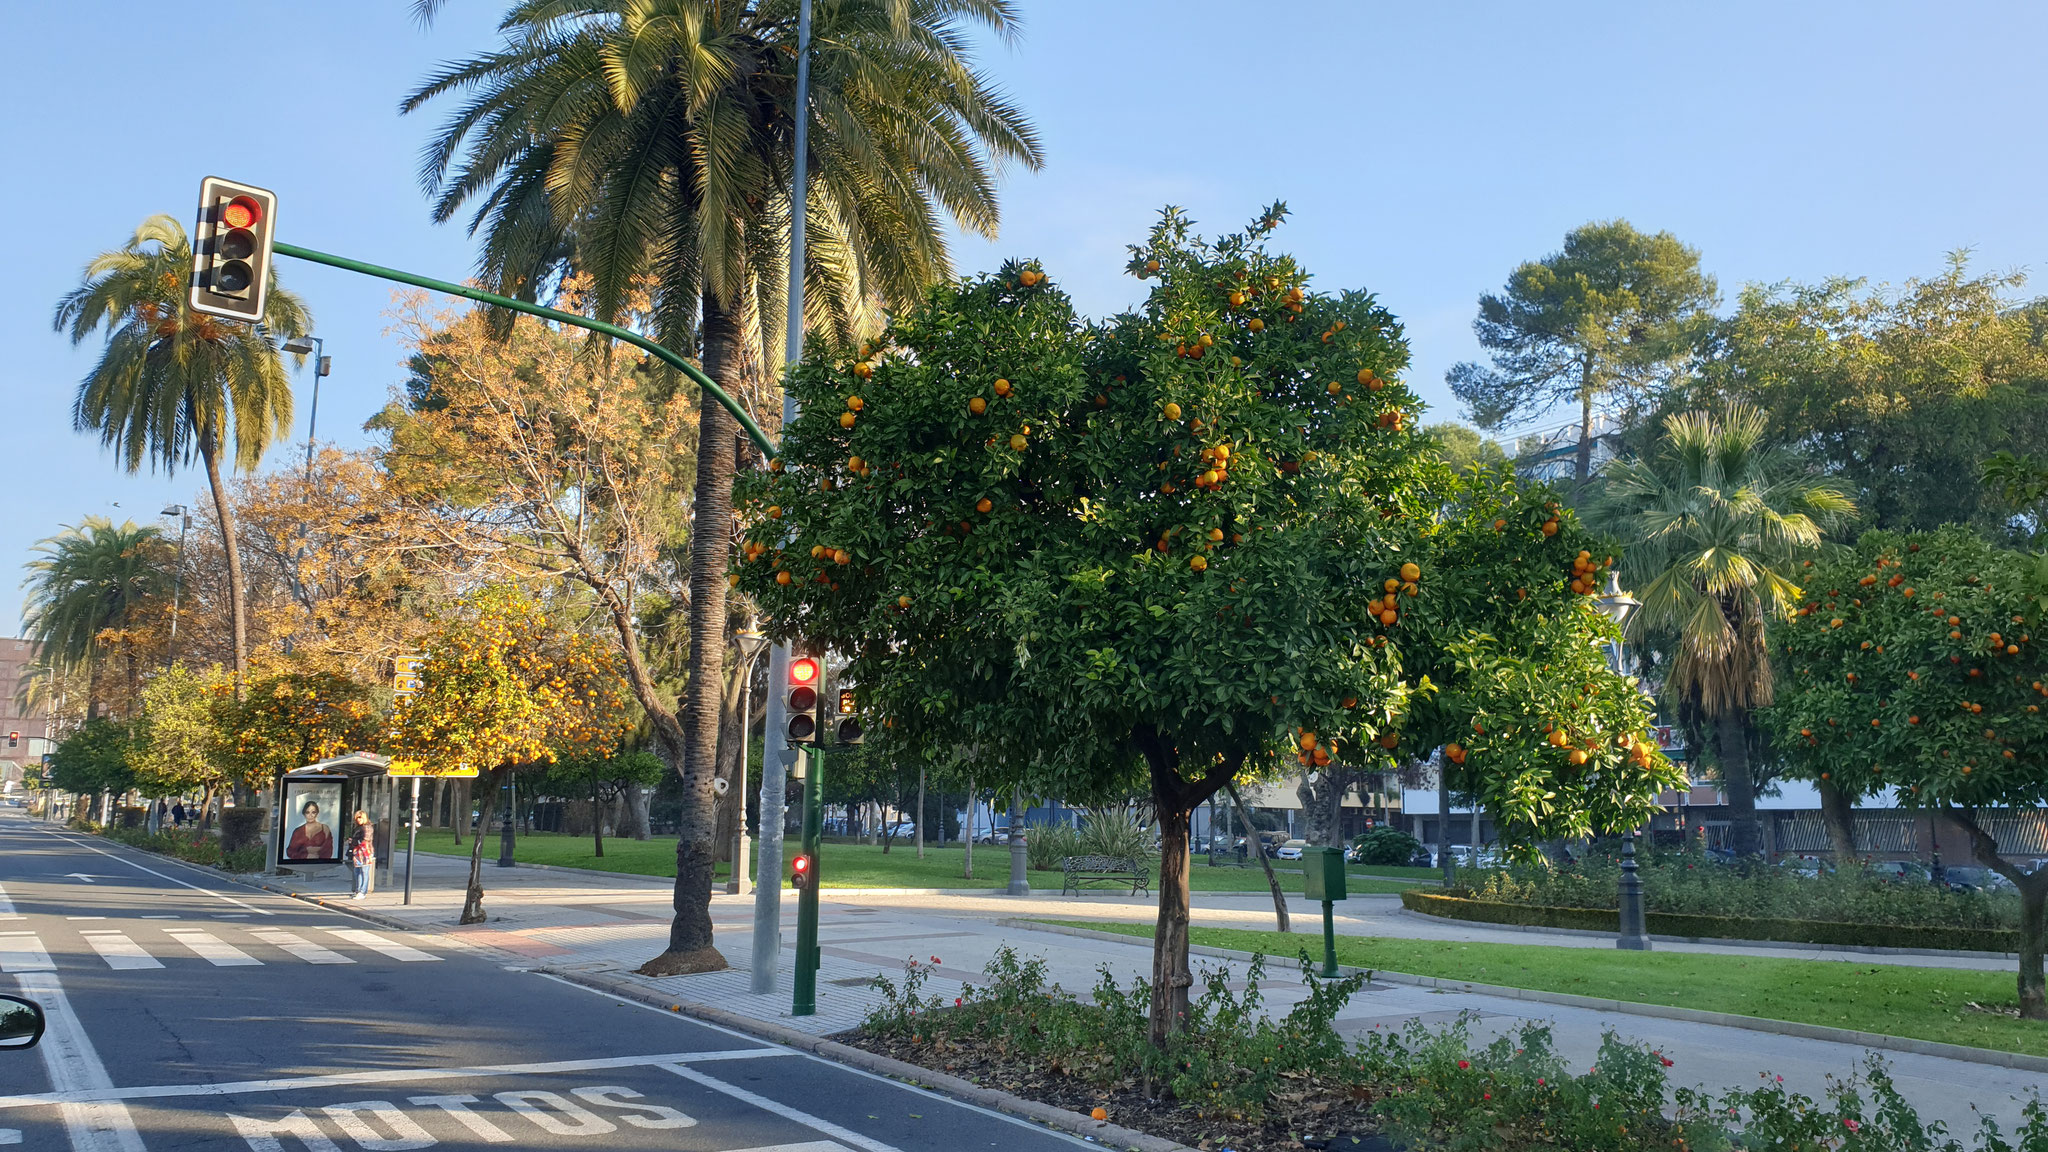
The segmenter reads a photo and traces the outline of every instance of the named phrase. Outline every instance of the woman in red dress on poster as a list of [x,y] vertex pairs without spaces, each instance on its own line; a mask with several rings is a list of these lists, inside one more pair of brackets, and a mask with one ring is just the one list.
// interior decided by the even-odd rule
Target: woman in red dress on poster
[[286,851],[286,858],[297,860],[313,860],[332,859],[335,854],[332,830],[319,819],[320,811],[317,802],[308,800],[302,808],[303,823],[292,832]]

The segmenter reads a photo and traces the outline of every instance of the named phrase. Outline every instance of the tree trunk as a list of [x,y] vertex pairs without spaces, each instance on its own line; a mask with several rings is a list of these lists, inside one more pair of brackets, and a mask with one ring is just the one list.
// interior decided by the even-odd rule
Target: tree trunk
[[2013,883],[2021,896],[2021,915],[2017,988],[2020,1015],[2024,1020],[2048,1020],[2048,979],[2044,979],[2044,905],[2048,905],[2048,868],[2027,873],[2002,856],[1997,841],[1977,824],[1974,809],[1948,808],[1948,813],[1966,832],[1972,857],[1980,864],[2000,874]]
[[594,856],[601,859],[604,855],[603,834],[604,813],[603,809],[602,790],[593,780],[592,795],[592,810],[593,816],[592,827],[594,842]]
[[1150,1043],[1164,1049],[1172,1032],[1185,1028],[1192,975],[1188,963],[1190,910],[1189,857],[1189,808],[1161,799],[1156,804],[1162,841],[1158,888],[1159,900],[1151,981]]
[[[919,777],[915,828],[916,832],[916,855],[921,861],[924,857],[924,847],[926,816],[925,802],[926,798],[926,778],[925,769],[921,766]],[[943,817],[941,817],[941,827],[943,827]]]
[[967,780],[967,807],[968,819],[964,843],[965,851],[963,879],[973,880],[973,852],[976,835],[977,813],[977,795],[974,779],[970,773]]
[[1450,852],[1450,836],[1452,793],[1449,777],[1450,773],[1449,762],[1445,759],[1438,769],[1439,783],[1438,865],[1443,877],[1443,884],[1448,888],[1456,883],[1455,864]]
[[636,783],[630,783],[626,786],[625,795],[626,819],[618,834],[639,841],[646,841],[651,836],[648,790]]
[[486,839],[483,833],[489,826],[495,814],[497,799],[503,787],[508,769],[502,766],[492,770],[490,777],[492,784],[485,797],[482,815],[477,833],[472,839],[472,850],[466,895],[459,923],[465,925],[485,922],[487,918],[482,905],[483,891],[481,876],[483,846]]
[[[723,969],[728,963],[715,947],[709,909],[717,845],[714,783],[723,695],[732,484],[737,464],[735,419],[707,395],[701,401],[690,549],[689,593],[690,671],[682,698],[680,764],[682,800],[673,903],[675,914],[665,951],[637,970],[643,975],[663,976]],[[715,290],[704,295],[702,331],[705,373],[735,394],[749,374],[744,339],[734,316],[718,303]]]
[[244,591],[244,580],[237,538],[236,522],[225,489],[218,460],[219,448],[213,429],[204,429],[198,437],[198,447],[206,473],[222,539],[227,573],[229,605],[232,628],[232,650],[234,689],[238,700],[245,692],[248,658],[247,613]]
[[[1290,932],[1290,919],[1285,896],[1278,882],[1270,860],[1264,852],[1262,843],[1254,838],[1248,841],[1248,851],[1257,856],[1269,885],[1276,912],[1277,930],[1283,933]],[[1253,826],[1234,782],[1226,785],[1226,790],[1239,818],[1239,822],[1249,829]]]
[[1729,708],[1716,718],[1717,740],[1722,775],[1730,812],[1730,847],[1737,856],[1753,856],[1762,852],[1761,833],[1756,810],[1755,792],[1748,752],[1748,714],[1746,708]]
[[1816,784],[1819,795],[1821,812],[1837,868],[1845,871],[1857,858],[1854,839],[1853,822],[1853,808],[1848,797],[1829,780],[1818,780]]
[[1575,486],[1582,488],[1588,481],[1591,474],[1593,411],[1593,355],[1589,352],[1583,355],[1581,367],[1581,383],[1580,387],[1581,413],[1580,435],[1575,462]]
[[464,778],[455,784],[451,807],[450,821],[454,831],[454,845],[459,848],[462,844],[464,836],[470,829],[473,788],[472,778]]

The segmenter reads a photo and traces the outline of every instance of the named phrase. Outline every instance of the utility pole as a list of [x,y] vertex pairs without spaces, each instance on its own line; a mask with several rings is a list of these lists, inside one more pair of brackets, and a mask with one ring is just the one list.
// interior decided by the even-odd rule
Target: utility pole
[[174,604],[169,639],[169,662],[176,664],[178,626],[181,612],[183,563],[186,537],[190,523],[189,507],[181,504],[167,506],[162,511],[161,515],[178,517],[180,521],[180,531],[177,552],[176,568],[174,574]]

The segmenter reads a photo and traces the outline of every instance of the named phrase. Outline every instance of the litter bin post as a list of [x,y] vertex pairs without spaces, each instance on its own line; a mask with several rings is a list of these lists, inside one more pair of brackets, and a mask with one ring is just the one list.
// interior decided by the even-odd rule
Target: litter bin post
[[1334,947],[1333,902],[1347,898],[1345,863],[1343,850],[1335,847],[1316,846],[1303,849],[1303,863],[1306,898],[1321,903],[1323,918],[1325,953],[1322,977],[1327,979],[1339,976]]

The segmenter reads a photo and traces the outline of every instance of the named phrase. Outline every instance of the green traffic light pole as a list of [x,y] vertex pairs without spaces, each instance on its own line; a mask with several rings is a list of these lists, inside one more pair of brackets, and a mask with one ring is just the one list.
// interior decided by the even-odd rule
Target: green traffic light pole
[[778,449],[748,412],[703,372],[677,352],[625,327],[447,281],[435,279],[281,242],[273,242],[273,252],[345,270],[444,293],[604,334],[642,349],[681,371],[735,417],[752,442],[768,457],[776,456]]
[[820,958],[817,944],[820,872],[819,850],[822,827],[822,795],[826,776],[822,726],[817,733],[818,741],[797,754],[808,762],[803,785],[803,812],[800,854],[812,862],[805,885],[798,893],[798,918],[793,980],[792,1016],[808,1016],[816,1013],[816,981]]

